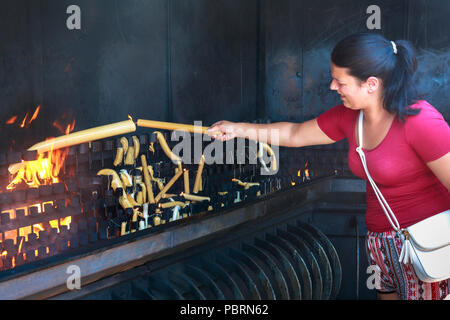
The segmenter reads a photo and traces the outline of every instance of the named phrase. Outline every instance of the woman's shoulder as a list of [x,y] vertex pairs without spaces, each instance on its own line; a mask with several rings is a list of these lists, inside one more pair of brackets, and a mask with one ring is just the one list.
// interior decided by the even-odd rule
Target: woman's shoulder
[[321,122],[332,122],[338,125],[342,128],[345,128],[353,125],[359,111],[352,110],[344,106],[344,104],[340,104],[332,107],[320,115],[319,114],[318,121]]
[[427,101],[425,100],[418,100],[417,102],[409,106],[409,109],[419,109],[420,111],[419,113],[415,115],[411,115],[407,116],[406,122],[412,124],[413,124],[429,119],[444,119],[441,113],[433,106]]
[[406,135],[409,138],[414,137],[418,138],[422,135],[430,135],[437,136],[441,135],[441,139],[442,138],[449,135],[450,129],[446,121],[441,113],[433,106],[425,100],[419,100],[414,104],[409,107],[412,109],[420,109],[420,113],[413,115],[408,115],[406,118],[404,127]]
[[321,114],[317,118],[317,123],[320,129],[332,139],[335,141],[338,141],[346,137],[351,133],[351,129],[354,123],[355,117],[348,111],[352,111],[347,108],[342,104],[333,107]]
[[348,108],[343,105],[345,104],[339,104],[329,109],[328,112],[336,116],[343,117],[348,119],[352,119],[360,112],[357,110],[353,110]]
[[419,100],[416,104],[409,106],[413,109],[420,109],[419,113],[415,115],[411,115],[407,116],[404,128],[405,136],[408,142],[422,158],[426,162],[427,162],[437,159],[443,155],[450,151],[450,127],[440,112],[428,102],[424,100]]

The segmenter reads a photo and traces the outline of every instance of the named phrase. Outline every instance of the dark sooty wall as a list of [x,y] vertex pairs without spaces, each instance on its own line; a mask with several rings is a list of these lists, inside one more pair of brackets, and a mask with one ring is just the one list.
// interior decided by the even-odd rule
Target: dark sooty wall
[[[76,119],[75,131],[126,119],[128,114],[141,118],[189,123],[200,119],[207,126],[220,119],[244,121],[267,117],[275,121],[299,121],[312,118],[339,102],[337,95],[329,90],[329,54],[335,43],[344,36],[357,31],[366,31],[367,7],[373,3],[367,0],[318,1],[300,0],[213,0],[9,0],[3,1],[0,13],[0,132],[2,136],[0,150],[9,150],[14,142],[14,149],[20,150],[48,137],[60,134],[53,121],[65,125]],[[419,50],[421,88],[430,93],[427,99],[449,119],[450,23],[450,2],[445,0],[383,0],[376,3],[381,8],[381,31],[388,39],[411,39]],[[68,30],[66,25],[68,5],[77,4],[81,10],[81,30]],[[31,114],[39,104],[42,108],[39,117],[23,129],[19,125],[27,113]],[[6,121],[17,115],[15,124],[7,125]]]
[[[136,118],[190,123],[201,119],[206,126],[221,119],[240,121],[269,118],[273,121],[301,121],[313,118],[339,102],[338,96],[330,90],[329,55],[337,41],[349,34],[366,30],[367,6],[377,4],[381,10],[381,32],[390,40],[409,39],[418,47],[420,70],[420,88],[430,94],[426,97],[449,121],[450,117],[450,34],[450,0],[380,0],[375,2],[367,0],[165,0],[3,0],[0,12],[0,143],[0,153],[11,149],[22,150],[50,136],[61,135],[53,124],[56,120],[63,127],[76,118],[76,131],[127,119],[128,114]],[[333,240],[345,265],[340,298],[354,298],[356,289],[355,236],[347,233],[333,236]],[[81,8],[81,30],[67,30],[67,7],[74,4]],[[373,298],[375,293],[365,288],[365,256],[361,253],[360,297]],[[39,104],[42,108],[37,119],[23,128],[19,127],[26,114],[31,115]],[[15,115],[14,124],[6,124]]]

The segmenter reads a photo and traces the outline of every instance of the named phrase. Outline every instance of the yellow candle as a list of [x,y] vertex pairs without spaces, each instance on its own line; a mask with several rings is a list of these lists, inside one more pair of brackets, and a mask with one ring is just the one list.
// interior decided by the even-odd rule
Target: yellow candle
[[182,193],[181,196],[183,196],[185,199],[193,201],[203,201],[205,200],[210,201],[210,197],[206,197],[193,195],[189,194]]
[[150,175],[149,172],[145,155],[141,155],[142,168],[144,168],[142,170],[144,174],[144,183],[145,183],[149,201],[151,204],[155,203],[154,195],[153,193]]
[[168,202],[160,204],[160,207],[163,208],[171,208],[177,206],[177,205],[181,207],[182,208],[183,208],[187,205],[183,202],[179,201],[170,201],[172,202]]
[[132,120],[124,121],[102,126],[92,128],[72,133],[47,140],[36,144],[29,148],[28,151],[37,150],[39,154],[49,151],[97,140],[136,131],[136,126]]
[[204,165],[205,159],[204,155],[202,155],[199,165],[196,175],[194,186],[193,193],[198,193],[199,189],[200,191],[200,186],[202,183],[202,173]]
[[155,198],[155,202],[158,203],[161,198],[170,188],[182,174],[183,172],[179,170],[166,185]]
[[189,194],[190,193],[189,186],[189,171],[185,169],[184,170],[184,187],[185,193]]
[[[137,126],[142,127],[161,129],[174,131],[176,130],[185,131],[193,133],[200,133],[205,134],[208,127],[200,126],[196,126],[192,125],[175,123],[158,121],[138,119],[137,122]],[[213,135],[215,133],[218,134],[221,132],[212,132]]]

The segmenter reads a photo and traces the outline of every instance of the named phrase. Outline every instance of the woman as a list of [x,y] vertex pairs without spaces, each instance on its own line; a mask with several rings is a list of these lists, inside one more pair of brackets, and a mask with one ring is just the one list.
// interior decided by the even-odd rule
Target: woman
[[[237,137],[245,137],[258,141],[257,130],[277,130],[279,138],[278,145],[290,147],[330,144],[347,137],[349,145],[348,161],[351,171],[357,176],[367,180],[361,161],[356,151],[358,137],[356,122],[359,111],[363,110],[363,146],[368,165],[368,170],[396,216],[402,229],[450,208],[450,128],[440,113],[427,102],[418,98],[414,85],[414,76],[417,66],[415,53],[409,42],[403,40],[392,42],[377,34],[363,33],[352,35],[340,41],[333,50],[331,56],[331,80],[330,89],[336,91],[342,99],[342,104],[334,107],[312,120],[301,123],[282,122],[270,124],[235,123],[227,121],[218,121],[209,130],[212,137],[223,141]],[[401,246],[401,241],[390,225],[369,183],[366,189],[367,199],[366,225],[368,229],[366,247],[370,266],[376,264],[381,272],[381,284],[377,291],[380,299],[444,299],[450,292],[450,279],[436,283],[423,283],[416,276],[411,266],[398,262]]]

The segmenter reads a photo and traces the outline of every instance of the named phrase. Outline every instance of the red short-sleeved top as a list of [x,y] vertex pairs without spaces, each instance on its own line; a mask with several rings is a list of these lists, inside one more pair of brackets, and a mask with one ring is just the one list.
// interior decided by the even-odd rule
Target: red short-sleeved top
[[[403,124],[396,116],[387,134],[378,146],[370,150],[363,149],[365,153],[369,172],[397,218],[401,227],[404,228],[440,212],[450,209],[450,193],[437,178],[428,167],[426,163],[440,158],[450,152],[450,127],[440,113],[425,100],[421,100],[410,107],[422,109],[418,115],[406,116],[406,120]],[[317,118],[318,125],[327,136],[336,141],[347,138],[349,143],[348,162],[350,170],[357,176],[368,181],[360,159],[356,151],[355,125],[360,111],[348,109],[342,104],[330,109]],[[374,232],[384,232],[392,229],[376,197],[371,185],[367,182],[366,189],[367,210],[365,219],[368,230]]]

